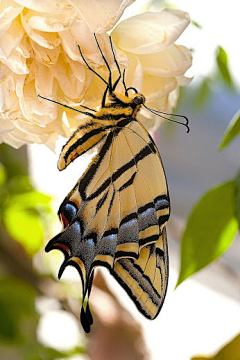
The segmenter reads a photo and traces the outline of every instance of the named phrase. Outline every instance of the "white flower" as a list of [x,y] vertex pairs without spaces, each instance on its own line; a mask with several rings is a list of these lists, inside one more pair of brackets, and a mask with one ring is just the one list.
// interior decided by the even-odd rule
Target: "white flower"
[[[0,4],[0,142],[5,142],[17,148],[27,143],[43,143],[54,149],[56,140],[59,135],[67,137],[76,128],[83,117],[70,110],[63,116],[64,108],[50,102],[38,98],[37,94],[75,107],[81,104],[94,108],[100,105],[105,84],[86,68],[77,46],[80,45],[87,62],[107,80],[108,73],[92,33],[97,32],[100,46],[113,70],[113,77],[117,74],[107,33],[115,24],[132,0],[59,0],[3,0]],[[145,13],[119,23],[112,33],[115,53],[121,68],[127,68],[127,86],[134,86],[146,96],[149,106],[164,111],[171,111],[177,100],[178,87],[188,81],[182,76],[191,64],[191,55],[189,50],[173,43],[189,23],[188,15],[180,10],[166,9],[160,13]],[[156,122],[152,115],[141,113],[140,118],[149,129],[160,123],[159,118]]]

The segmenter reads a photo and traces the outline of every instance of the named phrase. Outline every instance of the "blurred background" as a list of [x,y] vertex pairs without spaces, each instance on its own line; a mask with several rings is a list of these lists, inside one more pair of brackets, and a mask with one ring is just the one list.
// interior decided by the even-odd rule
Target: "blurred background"
[[[94,319],[93,331],[88,336],[84,334],[79,322],[81,295],[81,285],[76,270],[68,266],[61,280],[57,281],[57,272],[63,256],[56,251],[50,254],[44,253],[44,244],[61,229],[56,214],[60,203],[79,176],[79,159],[63,172],[59,173],[56,166],[60,149],[64,141],[60,142],[55,155],[42,145],[33,145],[16,150],[4,145],[0,145],[0,238],[0,359],[9,360],[67,359],[75,360],[86,359],[101,360],[105,359],[128,360],[140,359],[158,360],[222,359],[235,360],[240,359],[240,244],[238,236],[223,256],[189,278],[174,290],[179,274],[181,259],[180,249],[182,236],[189,215],[197,201],[213,186],[235,178],[239,168],[239,138],[231,143],[225,150],[219,151],[221,140],[230,121],[239,109],[239,51],[237,41],[240,4],[237,0],[229,2],[177,0],[170,4],[162,1],[142,1],[138,0],[125,11],[123,18],[145,11],[157,11],[167,6],[175,6],[190,13],[192,22],[180,39],[180,43],[193,49],[193,65],[187,76],[194,76],[192,82],[181,91],[177,113],[186,115],[190,121],[190,133],[186,134],[184,128],[170,122],[164,123],[159,131],[153,134],[161,154],[167,177],[171,200],[172,212],[168,227],[169,256],[170,260],[170,282],[164,306],[156,320],[150,322],[142,317],[126,294],[110,276],[107,271],[98,271],[95,281],[91,301]],[[213,207],[217,209],[222,200],[220,196]],[[201,231],[206,225],[203,220],[198,226]],[[218,227],[213,218],[211,228]]]

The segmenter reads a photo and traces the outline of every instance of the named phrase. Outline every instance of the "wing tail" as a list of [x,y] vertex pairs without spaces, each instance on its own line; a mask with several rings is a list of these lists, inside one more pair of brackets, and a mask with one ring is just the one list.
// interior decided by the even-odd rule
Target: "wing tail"
[[55,249],[61,250],[64,254],[65,258],[59,270],[58,277],[60,279],[66,267],[70,265],[76,268],[80,276],[82,283],[82,306],[80,318],[83,327],[86,333],[89,333],[92,322],[92,317],[89,306],[89,302],[88,302],[91,290],[93,278],[93,268],[92,264],[95,256],[95,246],[96,240],[94,236],[85,238],[81,236],[82,232],[81,225],[77,220],[72,223],[66,229],[49,241],[45,249],[48,252]]

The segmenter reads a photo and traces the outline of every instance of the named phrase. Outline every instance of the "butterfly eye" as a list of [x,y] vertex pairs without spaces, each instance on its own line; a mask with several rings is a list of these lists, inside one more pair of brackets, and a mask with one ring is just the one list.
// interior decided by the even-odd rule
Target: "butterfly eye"
[[66,203],[61,210],[60,215],[61,220],[63,224],[64,228],[66,228],[76,215],[77,211],[76,205],[74,205],[70,203]]
[[134,103],[138,105],[143,104],[143,98],[140,96],[136,96],[136,98],[135,96],[133,100],[134,102]]

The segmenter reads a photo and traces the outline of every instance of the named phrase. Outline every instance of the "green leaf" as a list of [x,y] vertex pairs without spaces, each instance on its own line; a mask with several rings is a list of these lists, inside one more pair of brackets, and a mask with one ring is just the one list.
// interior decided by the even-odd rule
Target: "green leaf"
[[231,141],[240,134],[240,109],[233,117],[230,122],[223,136],[221,143],[219,147],[219,150],[221,150],[228,146]]
[[197,91],[197,93],[195,99],[196,106],[200,107],[200,108],[207,103],[211,96],[210,78],[205,77],[201,83]]
[[[68,353],[57,351],[57,350],[46,347],[42,346],[44,345],[40,345],[36,348],[35,349],[31,349],[32,351],[32,356],[37,352],[38,354],[38,358],[37,356],[36,360],[54,360],[58,358],[58,359],[62,358],[61,359],[69,358],[69,351]],[[33,357],[31,357],[31,360],[33,359]],[[34,350],[36,351],[33,351]]]
[[191,359],[193,360],[235,360],[239,360],[240,356],[239,357],[240,351],[240,335],[238,335],[220,350],[215,356],[211,357],[195,357]]
[[216,60],[218,67],[220,73],[225,83],[230,89],[234,89],[234,84],[232,79],[230,73],[228,66],[228,57],[226,51],[220,46],[218,46],[216,54]]
[[199,29],[202,29],[202,26],[197,22],[193,20],[191,20],[191,23],[196,27]]
[[5,226],[10,235],[17,241],[22,244],[26,251],[31,255],[37,252],[43,244],[44,232],[43,216],[51,211],[49,204],[51,198],[48,196],[35,191],[32,191],[21,194],[14,195],[9,198],[6,206],[3,212],[3,218]]
[[5,169],[2,163],[0,163],[0,189],[3,187],[6,181],[7,176],[6,175]]
[[205,194],[195,206],[190,215],[182,238],[181,251],[181,267],[177,286],[187,278],[206,266],[219,257],[229,248],[238,230],[238,222],[236,216],[236,198],[237,188],[236,181],[230,181],[211,189]]
[[6,182],[7,178],[7,174],[6,173],[5,168],[1,162],[0,165],[0,224],[2,220],[2,206],[4,202],[5,198],[5,186],[4,186]]
[[31,184],[28,176],[21,175],[17,175],[13,177],[12,177],[8,183],[7,184],[7,191],[11,194],[19,194],[32,191],[34,190],[33,186]]
[[32,329],[34,329],[37,324],[38,316],[35,311],[35,299],[36,293],[31,287],[13,278],[2,278],[0,281],[0,311],[1,315],[0,328],[0,343],[7,343],[11,342],[16,343],[23,343],[25,335],[29,335],[32,336]]
[[237,189],[236,198],[236,202],[237,216],[239,227],[240,229],[240,171],[239,171],[236,177],[236,183]]
[[0,162],[4,165],[9,178],[15,177],[17,175],[24,175],[28,174],[28,169],[27,152],[27,148],[28,147],[24,146],[19,149],[15,149],[8,145],[4,144],[0,144]]

